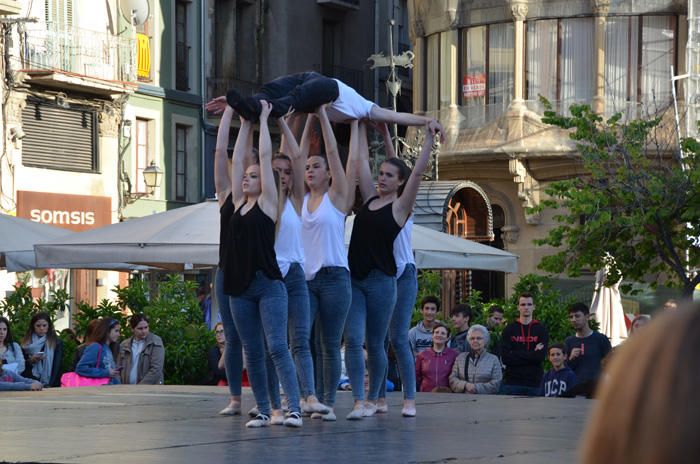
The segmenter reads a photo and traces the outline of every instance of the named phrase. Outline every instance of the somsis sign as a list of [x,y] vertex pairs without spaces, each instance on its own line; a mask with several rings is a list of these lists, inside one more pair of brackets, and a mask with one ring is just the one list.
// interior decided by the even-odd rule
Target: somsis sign
[[43,192],[17,191],[17,215],[34,221],[65,228],[75,231],[81,231],[111,224],[111,197],[61,194]]
[[35,222],[39,222],[47,224],[62,225],[89,225],[91,226],[95,224],[95,213],[91,211],[67,211],[40,209],[32,209],[30,212],[30,219]]

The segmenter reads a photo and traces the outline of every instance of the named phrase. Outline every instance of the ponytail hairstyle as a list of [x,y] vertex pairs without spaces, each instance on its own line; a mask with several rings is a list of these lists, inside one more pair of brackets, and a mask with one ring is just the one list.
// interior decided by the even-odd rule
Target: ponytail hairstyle
[[399,179],[402,183],[398,189],[398,194],[399,196],[403,193],[406,182],[411,173],[410,168],[406,164],[406,163],[398,158],[390,158],[384,160],[383,163],[390,164],[398,169],[398,175]]

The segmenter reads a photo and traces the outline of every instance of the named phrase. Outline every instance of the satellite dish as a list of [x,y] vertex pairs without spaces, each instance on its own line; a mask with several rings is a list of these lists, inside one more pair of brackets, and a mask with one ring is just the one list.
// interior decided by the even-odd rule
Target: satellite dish
[[119,3],[122,15],[131,23],[136,26],[143,24],[147,21],[150,11],[148,0],[120,0]]

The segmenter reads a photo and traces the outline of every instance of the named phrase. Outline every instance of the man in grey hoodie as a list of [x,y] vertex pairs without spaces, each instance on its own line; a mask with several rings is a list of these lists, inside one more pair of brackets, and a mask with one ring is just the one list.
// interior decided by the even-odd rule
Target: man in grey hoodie
[[432,346],[432,330],[439,321],[436,320],[436,315],[440,307],[440,300],[435,296],[430,295],[423,298],[421,302],[421,312],[424,318],[417,325],[409,330],[408,335],[409,343],[414,357]]

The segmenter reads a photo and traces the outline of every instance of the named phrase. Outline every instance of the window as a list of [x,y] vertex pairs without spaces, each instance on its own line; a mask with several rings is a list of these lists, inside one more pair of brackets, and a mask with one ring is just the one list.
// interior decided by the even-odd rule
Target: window
[[565,107],[575,101],[591,101],[594,88],[594,25],[593,18],[566,18],[568,19],[531,21],[527,21],[527,31],[526,98],[536,100],[540,94],[551,101],[561,101]]
[[28,97],[26,106],[22,111],[22,128],[25,134],[22,145],[22,164],[26,166],[33,166],[50,169],[71,171],[94,172],[98,169],[97,122],[97,112],[91,108],[66,108],[58,106],[54,103]]
[[181,1],[177,1],[175,12],[175,34],[176,62],[175,75],[176,81],[175,85],[177,90],[186,91],[190,90],[189,62],[190,56],[190,47],[188,39],[188,14],[189,2]]
[[624,112],[628,104],[636,107],[641,103],[642,111],[656,112],[670,105],[672,95],[670,77],[670,68],[675,62],[675,34],[677,18],[673,16],[643,16],[641,17],[623,17],[611,18],[606,22],[605,41],[605,84],[606,112],[610,114],[620,111]]
[[176,148],[175,171],[175,199],[178,201],[186,201],[187,195],[186,187],[187,175],[187,138],[189,130],[189,126],[177,124],[176,127]]
[[54,24],[59,30],[67,30],[72,28],[73,24],[73,0],[45,0],[45,19],[48,24]]
[[512,22],[467,28],[461,31],[461,54],[460,58],[461,66],[460,92],[462,105],[471,107],[489,105],[505,108],[512,99],[514,88],[514,27]]
[[135,157],[135,172],[133,182],[132,191],[135,193],[146,193],[147,191],[143,174],[144,169],[147,167],[151,159],[149,152],[149,121],[144,119],[136,119],[136,135],[135,146],[136,150]]
[[438,33],[427,37],[426,57],[425,92],[426,104],[425,109],[428,111],[438,110],[440,101],[440,34]]
[[[146,82],[152,82],[153,79],[151,63],[153,62],[153,35],[154,29],[153,18],[149,15],[148,19],[143,23],[135,27],[137,39],[136,45],[137,49],[137,76],[139,81]],[[149,11],[152,11],[152,0],[148,0],[149,6]]]

